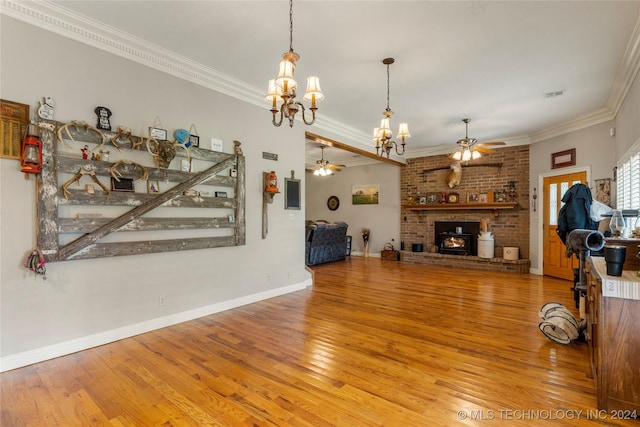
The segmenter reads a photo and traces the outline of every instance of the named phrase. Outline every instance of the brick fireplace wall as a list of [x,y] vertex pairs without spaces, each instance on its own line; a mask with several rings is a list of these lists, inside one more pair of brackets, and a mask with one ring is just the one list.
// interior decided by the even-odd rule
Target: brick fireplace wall
[[435,243],[434,228],[434,221],[479,221],[484,218],[488,223],[488,230],[492,232],[495,240],[495,257],[502,258],[502,248],[506,246],[519,247],[520,259],[529,259],[529,242],[530,210],[529,187],[529,146],[518,146],[499,149],[477,160],[471,161],[462,167],[462,178],[459,186],[453,189],[449,188],[445,180],[450,170],[428,170],[448,166],[454,161],[445,155],[408,159],[401,172],[401,195],[402,205],[406,204],[409,196],[416,198],[431,192],[458,192],[462,203],[466,203],[467,192],[471,190],[482,192],[508,189],[509,181],[515,181],[517,207],[512,210],[498,210],[498,217],[494,216],[493,210],[411,211],[403,208],[401,215],[401,240],[404,244],[405,250],[410,251],[413,243],[423,243],[425,252]]

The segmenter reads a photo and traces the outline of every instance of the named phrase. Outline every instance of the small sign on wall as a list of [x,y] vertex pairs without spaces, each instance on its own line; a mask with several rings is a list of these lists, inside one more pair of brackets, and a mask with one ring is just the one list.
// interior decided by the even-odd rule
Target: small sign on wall
[[576,150],[575,148],[566,150],[560,152],[552,153],[551,156],[551,167],[552,169],[564,167],[569,166],[574,166],[576,163]]

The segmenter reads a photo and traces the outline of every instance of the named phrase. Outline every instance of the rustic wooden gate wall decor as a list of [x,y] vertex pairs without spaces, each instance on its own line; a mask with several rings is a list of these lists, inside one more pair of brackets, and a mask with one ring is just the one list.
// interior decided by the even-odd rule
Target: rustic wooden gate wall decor
[[[149,194],[130,192],[108,192],[97,188],[92,195],[83,189],[68,189],[68,199],[62,193],[61,184],[58,179],[61,174],[78,174],[81,169],[94,178],[105,177],[109,180],[115,162],[101,161],[90,161],[58,153],[58,142],[55,132],[50,128],[45,127],[40,130],[43,147],[43,167],[37,181],[38,246],[47,262],[51,262],[128,255],[245,245],[245,160],[242,154],[230,154],[195,148],[188,150],[192,158],[211,163],[211,166],[200,172],[192,172],[150,167],[146,168],[149,180],[173,182],[175,186],[163,192]],[[204,237],[196,237],[102,243],[98,241],[110,234],[132,231],[192,230],[204,230],[210,229],[231,229],[231,235]],[[64,205],[117,206],[133,206],[131,210],[115,218],[84,218],[64,217],[59,213]],[[234,198],[203,197],[197,192],[191,196],[184,193],[197,185],[232,188]],[[100,136],[69,126],[73,140],[96,145],[100,143]],[[176,208],[176,216],[165,217],[144,217],[143,215],[159,207]],[[188,217],[177,216],[187,208],[204,208],[212,216]],[[124,178],[137,179],[140,175],[140,170],[134,170],[118,173]],[[83,234],[67,244],[61,244],[61,234]],[[217,174],[230,168],[236,169],[235,176]],[[114,136],[106,131],[102,131],[107,139]]]

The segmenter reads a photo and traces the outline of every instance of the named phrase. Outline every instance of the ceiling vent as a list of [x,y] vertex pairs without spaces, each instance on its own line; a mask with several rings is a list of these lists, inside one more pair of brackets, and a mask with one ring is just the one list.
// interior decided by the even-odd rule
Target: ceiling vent
[[562,90],[554,91],[546,93],[543,96],[548,99],[549,98],[553,98],[564,95],[565,91],[564,89]]

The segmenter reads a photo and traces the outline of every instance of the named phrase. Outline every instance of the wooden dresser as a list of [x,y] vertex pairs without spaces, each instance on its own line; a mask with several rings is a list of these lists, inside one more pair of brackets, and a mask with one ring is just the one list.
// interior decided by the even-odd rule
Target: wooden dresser
[[[588,257],[585,267],[587,274],[587,295],[586,302],[587,328],[585,334],[588,342],[593,375],[597,390],[597,401],[598,409],[607,410],[623,410],[636,411],[640,415],[640,279],[636,275],[636,270],[624,270],[621,277],[607,276],[604,258],[598,257]],[[622,297],[606,295],[618,295]]]

